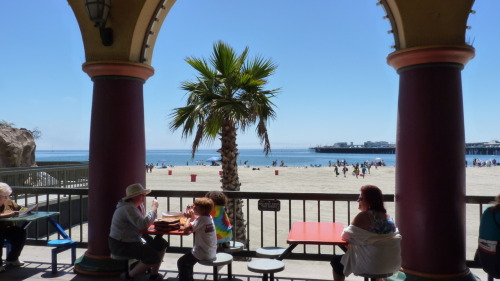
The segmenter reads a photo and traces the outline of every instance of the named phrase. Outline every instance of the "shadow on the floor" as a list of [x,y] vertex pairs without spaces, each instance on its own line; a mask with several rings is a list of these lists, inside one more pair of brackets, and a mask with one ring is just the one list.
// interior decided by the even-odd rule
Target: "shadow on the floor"
[[[83,281],[112,280],[120,280],[118,276],[95,276],[76,274],[73,270],[73,266],[69,264],[59,264],[57,274],[52,274],[51,269],[51,264],[38,262],[25,261],[25,265],[21,267],[8,267],[6,272],[0,274],[0,280],[19,281],[24,280],[35,281],[39,281],[43,280],[48,281]],[[262,276],[256,275],[239,275],[237,273],[231,281],[258,281],[262,280]],[[164,280],[171,281],[178,281],[178,271],[170,271],[160,270],[160,273],[164,275]],[[284,281],[324,281],[326,280],[314,279],[310,279],[287,277],[275,276],[275,280]],[[213,280],[213,274],[196,272],[194,275],[194,280]],[[227,281],[227,275],[222,273],[220,281]],[[135,278],[139,281],[147,281],[147,277],[145,275],[144,278]]]

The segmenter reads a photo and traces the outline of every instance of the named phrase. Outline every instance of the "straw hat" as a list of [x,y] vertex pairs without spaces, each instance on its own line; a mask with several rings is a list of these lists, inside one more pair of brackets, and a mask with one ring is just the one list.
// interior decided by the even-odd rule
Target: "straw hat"
[[136,183],[131,185],[126,188],[126,196],[122,198],[122,200],[126,200],[142,194],[146,195],[150,193],[152,191],[149,189],[145,189],[140,183]]

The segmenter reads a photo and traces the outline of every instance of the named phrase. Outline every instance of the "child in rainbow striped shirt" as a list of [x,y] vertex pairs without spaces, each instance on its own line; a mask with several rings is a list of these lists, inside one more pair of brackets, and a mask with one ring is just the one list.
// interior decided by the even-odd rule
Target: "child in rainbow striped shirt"
[[228,216],[225,210],[225,206],[228,199],[224,193],[220,191],[210,191],[204,196],[213,200],[215,206],[214,206],[210,215],[212,216],[216,228],[217,244],[217,250],[218,252],[223,250],[223,248],[227,248],[230,241],[232,237],[232,226]]

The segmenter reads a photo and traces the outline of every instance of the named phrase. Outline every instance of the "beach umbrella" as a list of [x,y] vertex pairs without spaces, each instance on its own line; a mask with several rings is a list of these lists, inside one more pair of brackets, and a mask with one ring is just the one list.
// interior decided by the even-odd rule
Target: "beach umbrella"
[[217,161],[221,161],[221,157],[219,156],[214,156],[209,158],[205,161],[213,162]]

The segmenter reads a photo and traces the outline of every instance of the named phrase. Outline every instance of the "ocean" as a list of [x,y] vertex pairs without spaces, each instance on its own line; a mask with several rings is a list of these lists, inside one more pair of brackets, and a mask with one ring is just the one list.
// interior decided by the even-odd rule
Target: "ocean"
[[[346,160],[348,164],[362,163],[367,160],[372,162],[377,158],[383,159],[387,166],[395,166],[395,154],[349,154],[317,153],[310,149],[275,149],[266,157],[261,149],[239,149],[238,165],[244,165],[246,160],[248,166],[271,166],[273,161],[277,161],[278,166],[282,160],[286,166],[292,166],[296,167],[307,166],[328,166],[330,161],[335,164],[337,160]],[[191,150],[146,150],[146,162],[156,165],[169,165],[180,166],[206,164],[211,165],[207,158],[221,156],[214,150],[199,150],[196,154],[194,159],[191,159]],[[41,150],[36,152],[36,161],[89,161],[89,154],[88,150]],[[494,155],[490,156],[486,155],[467,155],[465,156],[469,166],[472,165],[472,160],[476,158],[484,160],[490,160],[499,157]]]

